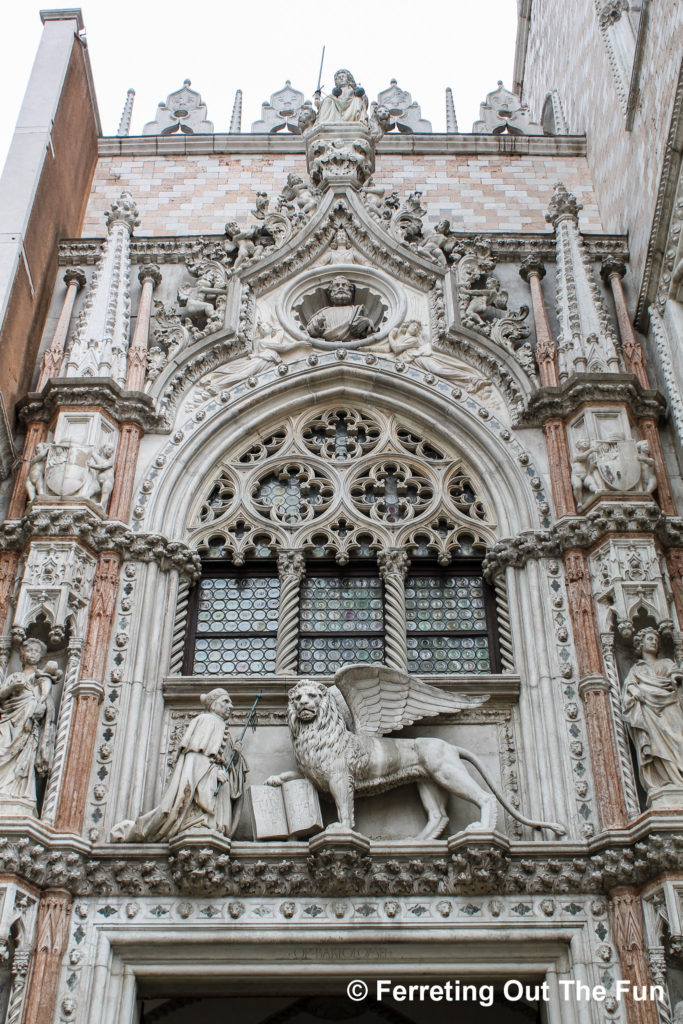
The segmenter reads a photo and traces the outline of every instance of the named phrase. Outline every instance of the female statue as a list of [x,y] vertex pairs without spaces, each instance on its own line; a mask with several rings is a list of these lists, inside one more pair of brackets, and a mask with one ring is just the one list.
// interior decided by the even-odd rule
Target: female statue
[[657,657],[659,649],[659,635],[654,628],[648,627],[638,632],[633,639],[635,652],[642,656],[631,669],[623,683],[622,710],[636,749],[641,780],[646,790],[667,786],[683,787],[683,711],[680,687],[683,680],[683,670],[670,659]]
[[315,93],[314,100],[318,109],[316,124],[340,124],[350,122],[361,122],[366,125],[368,120],[367,109],[368,103],[365,91],[357,86],[353,75],[347,69],[341,69],[335,73],[334,80],[335,86],[331,94],[320,101],[320,93]]
[[216,688],[199,698],[205,710],[190,722],[181,741],[177,763],[158,806],[136,819],[121,822],[112,829],[111,841],[138,842],[162,842],[188,829],[213,830],[228,836],[234,835],[239,819],[245,774],[248,770],[238,743],[233,743],[227,724],[232,708],[231,698],[223,688]]
[[38,667],[48,648],[37,638],[29,638],[21,646],[22,669],[9,675],[0,687],[0,814],[36,814],[36,774],[47,775],[53,751],[55,708],[51,693],[53,685],[60,675],[55,662],[48,662],[42,671]]

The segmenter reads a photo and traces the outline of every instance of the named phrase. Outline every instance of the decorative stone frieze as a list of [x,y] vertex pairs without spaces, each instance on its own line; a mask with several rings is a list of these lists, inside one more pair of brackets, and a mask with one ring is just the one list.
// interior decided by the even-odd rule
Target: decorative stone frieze
[[405,134],[432,132],[431,122],[422,118],[421,109],[418,103],[412,99],[411,94],[398,86],[396,79],[392,79],[388,88],[380,91],[377,98],[377,103],[372,105],[386,108],[391,118],[385,131],[391,131],[395,129]]
[[40,506],[31,510],[20,520],[6,520],[0,527],[0,551],[21,551],[32,538],[78,539],[91,551],[95,553],[114,551],[127,560],[157,563],[163,571],[176,571],[195,580],[199,572],[199,559],[196,553],[182,542],[169,540],[157,534],[134,533],[122,523],[113,521],[103,521],[90,510],[82,508]]
[[635,418],[653,417],[658,423],[666,414],[666,401],[658,391],[644,389],[633,374],[615,374],[607,378],[598,374],[581,374],[563,382],[557,387],[541,387],[531,395],[521,419],[523,426],[541,426],[546,419],[553,418],[566,419],[587,403],[604,405],[608,403],[620,404],[629,409]]
[[[530,254],[546,262],[554,261],[556,253],[553,235],[549,233],[501,233],[476,234],[490,250],[497,262],[520,262]],[[130,243],[131,263],[177,264],[182,263],[200,240],[200,236],[185,235],[176,237],[154,239],[133,236]],[[92,266],[100,257],[102,241],[74,239],[61,242],[59,246],[59,265],[64,266]],[[594,260],[610,255],[625,260],[630,259],[626,236],[606,234],[584,234],[582,239],[590,258]],[[453,235],[461,243],[473,242],[475,236],[470,233],[453,231]],[[211,242],[219,243],[222,235],[203,235]]]
[[288,842],[286,859],[280,844],[274,850],[263,844],[233,842],[227,855],[223,839],[206,834],[204,846],[175,844],[170,860],[166,843],[151,846],[131,844],[97,845],[74,836],[57,837],[37,822],[32,825],[6,824],[0,854],[0,870],[42,890],[66,885],[75,896],[102,895],[144,897],[148,895],[219,894],[232,896],[281,895],[397,894],[457,896],[475,892],[531,896],[579,894],[606,895],[619,886],[647,887],[664,875],[679,873],[683,844],[681,829],[668,817],[654,831],[641,825],[623,830],[618,839],[613,835],[579,843],[545,842],[540,850],[537,844],[505,841],[501,838],[461,836],[448,848],[446,841],[412,844],[409,849],[374,842],[362,857],[363,873],[359,881],[357,855],[329,853],[312,860],[308,842]]
[[105,378],[71,379],[63,377],[49,380],[42,393],[30,393],[18,403],[18,416],[22,422],[50,423],[60,409],[84,407],[100,409],[108,414],[118,423],[132,422],[137,424],[146,432],[156,432],[162,429],[163,418],[155,411],[153,399],[139,392],[127,392],[113,380]]
[[487,578],[494,578],[496,573],[509,566],[520,568],[535,558],[556,557],[573,547],[588,551],[610,534],[653,534],[659,541],[664,549],[680,547],[683,543],[683,519],[667,516],[654,504],[628,504],[621,502],[604,502],[590,508],[584,516],[564,517],[549,530],[525,531],[517,537],[501,540],[488,551],[484,563],[484,571]]
[[263,134],[273,134],[282,131],[300,134],[299,117],[303,106],[309,107],[314,115],[310,101],[304,101],[304,94],[292,87],[291,81],[287,80],[284,87],[271,95],[270,100],[262,103],[260,119],[254,122],[251,127],[252,133]]

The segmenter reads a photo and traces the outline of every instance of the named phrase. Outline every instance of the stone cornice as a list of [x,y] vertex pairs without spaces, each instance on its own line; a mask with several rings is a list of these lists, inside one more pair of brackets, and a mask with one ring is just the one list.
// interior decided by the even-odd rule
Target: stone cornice
[[87,508],[62,505],[31,508],[21,520],[7,520],[0,525],[0,550],[21,551],[32,538],[54,538],[78,540],[94,553],[113,551],[126,561],[154,562],[164,571],[174,570],[194,581],[200,575],[200,559],[195,551],[182,542],[170,540],[158,534],[135,533],[122,522],[103,520]]
[[217,835],[178,837],[170,850],[166,844],[94,845],[76,836],[57,834],[39,822],[5,825],[0,832],[0,871],[39,889],[64,889],[76,896],[222,895],[236,897],[302,895],[318,896],[367,895],[497,895],[580,894],[606,895],[623,884],[643,889],[668,873],[680,874],[683,851],[683,828],[677,816],[645,814],[624,831],[605,833],[589,842],[512,842],[498,833],[476,837],[463,833],[446,841],[369,842],[366,848],[348,848],[332,836],[316,836],[314,842],[227,842]]
[[[497,262],[520,262],[529,255],[533,255],[546,262],[554,263],[556,258],[555,236],[553,232],[519,233],[498,232],[482,233],[455,231],[452,235],[463,240],[481,239],[490,249]],[[151,262],[162,264],[183,263],[201,237],[193,235],[178,236],[135,236],[131,239],[130,248],[132,262],[137,264]],[[59,246],[59,264],[66,266],[81,266],[94,265],[100,257],[103,238],[63,239]],[[629,260],[628,240],[625,235],[587,234],[582,236],[585,245],[592,258],[596,260],[608,255],[613,255],[623,260]],[[203,235],[210,241],[219,242],[223,236],[215,235]]]
[[530,561],[543,558],[556,557],[573,548],[589,550],[610,534],[653,534],[665,549],[683,546],[683,519],[667,516],[655,503],[619,502],[599,502],[586,515],[562,518],[551,529],[525,531],[517,536],[499,541],[488,553],[483,564],[484,576],[491,580],[508,567],[522,568]]
[[636,418],[649,417],[660,420],[666,412],[666,401],[657,390],[645,390],[633,374],[581,374],[574,376],[558,387],[539,388],[531,397],[526,408],[519,421],[519,426],[542,426],[548,419],[568,417],[586,403],[624,403]]
[[[586,136],[524,136],[457,133],[388,134],[377,143],[376,151],[379,158],[383,155],[451,155],[455,156],[476,155],[529,155],[569,157],[584,157],[586,153]],[[273,135],[244,133],[236,134],[217,133],[209,135],[177,136],[108,137],[99,139],[98,157],[133,156],[161,156],[226,154],[264,156],[279,154],[305,154],[305,143],[302,135]]]
[[30,393],[17,404],[17,414],[22,422],[44,421],[48,423],[62,407],[99,407],[119,423],[135,423],[144,430],[152,432],[164,429],[163,418],[156,413],[153,400],[142,392],[126,392],[110,378],[51,378],[41,393]]

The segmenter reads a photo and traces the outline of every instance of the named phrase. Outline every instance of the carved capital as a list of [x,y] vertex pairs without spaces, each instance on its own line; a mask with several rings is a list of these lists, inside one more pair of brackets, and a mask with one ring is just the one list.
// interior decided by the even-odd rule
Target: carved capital
[[556,182],[554,188],[554,192],[545,217],[546,221],[551,223],[555,229],[561,221],[566,219],[570,219],[577,223],[579,211],[583,208],[574,195],[570,193],[562,182]]
[[410,563],[407,553],[402,548],[387,548],[378,553],[379,576],[384,580],[389,576],[393,575],[397,575],[404,579]]
[[277,561],[278,572],[281,580],[292,577],[299,581],[303,578],[305,571],[305,558],[303,550],[295,549],[283,549],[278,552]]
[[153,283],[153,287],[156,288],[160,283],[162,279],[162,275],[159,267],[154,264],[145,264],[140,267],[138,275],[139,282],[144,285],[145,280],[151,280]]
[[545,276],[546,272],[545,266],[541,259],[536,255],[533,254],[526,257],[519,268],[519,274],[525,282],[529,283],[530,277],[535,276],[539,281]]
[[620,279],[624,277],[626,273],[626,264],[624,260],[617,256],[613,255],[607,255],[602,258],[601,262],[600,275],[605,283],[609,283],[614,275]]
[[75,697],[94,698],[98,704],[102,702],[105,692],[103,684],[97,680],[93,679],[79,679],[73,687],[73,693]]
[[585,675],[579,682],[578,689],[580,697],[584,699],[586,694],[590,692],[603,692],[608,693],[610,689],[610,685],[608,681],[604,676],[597,674]]
[[77,286],[77,291],[78,291],[85,286],[87,279],[86,274],[80,268],[74,267],[68,267],[64,274],[63,279],[67,287],[74,282]]

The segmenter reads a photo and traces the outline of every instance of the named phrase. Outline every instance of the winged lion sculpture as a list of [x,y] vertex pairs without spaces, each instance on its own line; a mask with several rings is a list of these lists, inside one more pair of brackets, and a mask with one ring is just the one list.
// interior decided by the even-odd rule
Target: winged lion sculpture
[[[312,679],[302,679],[289,691],[288,718],[298,770],[320,790],[333,796],[339,820],[328,828],[344,832],[354,828],[355,793],[381,792],[414,780],[428,820],[417,839],[436,839],[448,827],[447,797],[450,793],[478,806],[481,819],[468,825],[466,831],[491,831],[496,827],[497,801],[517,820],[533,829],[548,829],[560,836],[566,831],[561,824],[532,820],[522,815],[504,798],[475,754],[435,737],[397,738],[385,736],[421,719],[481,706],[489,697],[448,693],[404,672],[383,666],[351,665],[336,671],[334,688]],[[299,776],[295,771],[267,778],[266,785],[279,785]],[[462,761],[473,764],[492,792],[485,790],[467,771]]]

